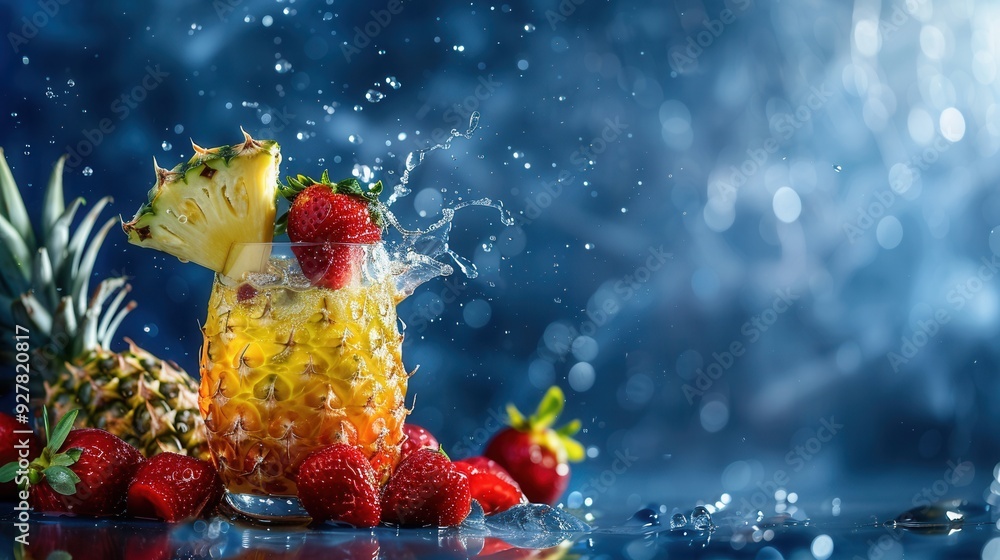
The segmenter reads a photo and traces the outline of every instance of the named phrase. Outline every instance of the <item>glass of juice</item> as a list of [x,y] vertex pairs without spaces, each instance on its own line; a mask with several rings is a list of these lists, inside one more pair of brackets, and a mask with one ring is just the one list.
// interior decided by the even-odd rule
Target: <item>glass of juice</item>
[[[384,482],[398,460],[406,409],[404,404],[408,375],[401,360],[402,335],[399,329],[395,307],[399,299],[390,260],[381,244],[250,243],[233,245],[226,269],[230,275],[216,274],[203,333],[199,406],[205,421],[211,453],[226,488],[226,503],[241,514],[258,520],[295,521],[309,518],[296,497],[296,469],[311,452],[336,443],[355,445],[364,452]],[[316,261],[329,262],[334,269],[316,271]],[[299,262],[309,259],[308,278]]]

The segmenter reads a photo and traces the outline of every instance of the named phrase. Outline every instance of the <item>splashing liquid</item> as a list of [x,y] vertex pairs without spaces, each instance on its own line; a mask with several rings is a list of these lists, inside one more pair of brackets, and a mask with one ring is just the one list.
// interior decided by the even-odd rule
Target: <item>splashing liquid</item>
[[459,137],[470,139],[478,125],[480,114],[474,111],[470,119],[469,128],[464,132],[453,129],[450,137],[445,142],[409,153],[405,161],[405,168],[399,183],[393,187],[393,193],[386,201],[383,209],[387,222],[402,235],[402,239],[390,244],[389,249],[394,261],[401,263],[405,271],[397,276],[397,291],[404,297],[410,295],[420,284],[439,276],[448,276],[454,272],[453,266],[437,260],[446,254],[467,278],[476,278],[479,274],[472,262],[454,252],[449,245],[449,235],[456,212],[470,206],[485,206],[495,208],[500,214],[501,223],[507,226],[513,225],[514,221],[502,202],[484,198],[461,202],[449,208],[444,208],[440,219],[426,228],[411,230],[404,227],[389,208],[393,203],[413,192],[408,186],[412,172],[421,164],[428,153],[440,149],[450,149],[452,140]]

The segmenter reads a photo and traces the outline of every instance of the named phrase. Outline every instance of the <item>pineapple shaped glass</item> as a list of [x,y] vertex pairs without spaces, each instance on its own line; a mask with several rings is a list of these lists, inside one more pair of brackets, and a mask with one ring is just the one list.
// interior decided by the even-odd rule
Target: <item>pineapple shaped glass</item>
[[404,402],[408,376],[401,361],[402,336],[398,328],[395,306],[398,301],[391,261],[380,244],[255,243],[234,245],[226,268],[228,275],[216,274],[210,299],[201,358],[200,410],[206,424],[210,449],[227,491],[227,505],[250,517],[269,520],[291,520],[308,517],[296,498],[295,476],[299,464],[312,452],[338,442],[355,445],[367,455],[384,481],[398,460],[405,409]]

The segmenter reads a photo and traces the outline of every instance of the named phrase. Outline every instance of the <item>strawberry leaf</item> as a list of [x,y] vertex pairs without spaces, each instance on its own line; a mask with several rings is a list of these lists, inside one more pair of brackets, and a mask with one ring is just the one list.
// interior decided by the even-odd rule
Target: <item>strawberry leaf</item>
[[359,196],[364,194],[359,182],[356,178],[349,178],[336,183],[335,192],[342,194],[357,195]]
[[528,430],[528,422],[522,413],[511,402],[506,406],[506,410],[508,417],[508,422],[511,427],[523,431]]
[[76,418],[80,409],[74,409],[63,416],[57,423],[54,429],[49,436],[47,447],[56,452],[60,448],[72,429]]
[[563,392],[558,386],[552,386],[545,394],[535,413],[529,420],[532,430],[543,430],[552,426],[558,416],[562,411],[565,399]]
[[578,432],[581,428],[581,423],[579,419],[575,419],[560,428],[556,430],[557,434],[563,437],[568,437],[572,436]]
[[560,441],[566,453],[567,460],[571,462],[579,462],[584,460],[585,456],[585,451],[582,444],[569,437],[559,437]]
[[78,448],[72,448],[63,453],[55,455],[50,462],[50,466],[59,466],[66,467],[70,466],[78,461],[82,453],[82,450]]
[[44,434],[48,442],[50,433],[50,429],[49,416],[47,411],[47,407],[43,405],[43,414]]
[[50,487],[59,494],[66,495],[72,495],[76,492],[75,485],[80,482],[80,478],[71,470],[64,466],[51,466],[42,471]]
[[324,170],[321,176],[320,183],[325,184],[330,184],[331,182],[329,176],[328,170]]
[[15,461],[8,463],[0,468],[0,482],[4,483],[13,481],[16,475],[16,472],[18,468],[18,463]]
[[289,212],[286,212],[276,219],[274,229],[274,235],[277,236],[286,233],[289,214]]

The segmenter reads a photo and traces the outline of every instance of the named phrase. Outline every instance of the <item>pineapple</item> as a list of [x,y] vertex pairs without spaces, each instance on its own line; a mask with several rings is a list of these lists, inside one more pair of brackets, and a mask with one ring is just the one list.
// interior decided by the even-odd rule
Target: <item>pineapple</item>
[[206,424],[214,459],[227,488],[238,493],[295,496],[294,473],[307,453],[335,442],[347,442],[363,450],[385,481],[398,461],[405,414],[404,400],[408,376],[400,357],[402,338],[397,326],[395,307],[398,295],[391,278],[339,289],[259,283],[252,273],[281,259],[250,250],[251,256],[230,254],[234,243],[270,243],[275,227],[278,147],[275,142],[247,137],[243,145],[205,150],[197,147],[194,159],[169,171],[157,169],[157,184],[150,193],[150,200],[124,228],[132,243],[160,249],[184,261],[194,261],[217,272],[203,335],[199,405]]
[[408,377],[401,360],[402,337],[396,326],[395,287],[390,278],[365,286],[356,285],[336,290],[321,288],[295,289],[280,285],[258,286],[217,281],[209,303],[208,318],[205,325],[199,401],[221,477],[231,492],[295,496],[294,472],[309,453],[338,442],[357,446],[370,460],[384,482],[398,461],[406,410],[404,403]]
[[159,250],[218,272],[228,272],[226,265],[232,243],[270,242],[273,235],[276,210],[278,164],[281,160],[279,145],[271,140],[256,141],[244,131],[244,144],[205,149],[191,142],[196,154],[187,162],[167,171],[154,163],[157,184],[150,190],[148,203],[141,207],[133,219],[122,226],[131,243]]
[[[134,301],[124,302],[131,288],[123,277],[102,280],[88,300],[89,283],[98,252],[115,219],[111,218],[92,236],[98,217],[111,198],[101,198],[73,231],[71,225],[84,199],[78,197],[68,208],[64,205],[62,175],[65,156],[55,166],[45,194],[40,231],[37,238],[4,155],[0,149],[0,314],[0,332],[5,340],[11,340],[19,326],[29,328],[34,352],[30,363],[33,378],[42,381],[31,388],[37,404],[46,404],[60,416],[75,408],[82,408],[75,425],[106,429],[139,448],[147,457],[164,450],[204,457],[208,455],[203,422],[197,410],[196,382],[176,364],[157,358],[129,341],[129,350],[114,353],[108,349],[121,322],[136,305]],[[10,354],[2,356],[5,362],[12,362]]]

